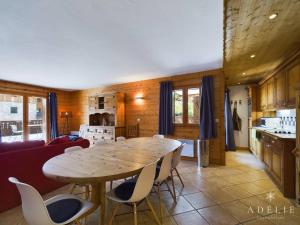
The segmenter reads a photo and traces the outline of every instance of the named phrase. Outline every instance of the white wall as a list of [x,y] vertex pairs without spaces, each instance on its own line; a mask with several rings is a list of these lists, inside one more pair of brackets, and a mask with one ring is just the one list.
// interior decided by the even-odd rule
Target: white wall
[[[237,101],[237,112],[242,122],[241,131],[234,131],[235,143],[237,147],[249,147],[248,144],[248,131],[249,133],[248,126],[248,94],[246,88],[246,86],[242,85],[238,85],[240,86],[232,86],[228,87],[230,91],[230,99],[232,102]],[[230,105],[233,113],[234,104]],[[242,104],[239,104],[239,100],[242,100]]]

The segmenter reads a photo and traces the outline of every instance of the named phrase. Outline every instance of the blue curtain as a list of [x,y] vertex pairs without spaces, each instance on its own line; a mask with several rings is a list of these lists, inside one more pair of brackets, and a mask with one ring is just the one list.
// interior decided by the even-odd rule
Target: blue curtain
[[49,97],[50,115],[50,135],[51,139],[58,137],[58,133],[57,118],[57,100],[56,93],[49,93]]
[[159,115],[159,134],[168,135],[173,134],[173,129],[172,110],[172,96],[173,86],[171,81],[160,82],[160,96]]
[[234,139],[234,131],[232,114],[231,110],[230,97],[230,93],[229,89],[226,89],[225,91],[224,110],[225,110],[224,113],[225,131],[225,138],[226,150],[230,150],[232,151],[236,150],[235,140]]
[[214,92],[213,77],[211,76],[204,76],[202,80],[202,84],[200,88],[201,90],[200,114],[200,140],[206,140],[217,137],[216,136],[216,129],[214,113],[214,99],[213,90]]

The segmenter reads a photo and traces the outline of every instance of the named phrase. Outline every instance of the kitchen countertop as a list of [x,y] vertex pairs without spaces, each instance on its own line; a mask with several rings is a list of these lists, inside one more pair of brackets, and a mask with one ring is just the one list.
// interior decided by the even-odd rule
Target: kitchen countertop
[[295,139],[296,141],[296,134],[281,134],[272,132],[270,131],[275,129],[273,129],[262,127],[250,127],[253,129],[259,130],[264,132],[266,133],[282,139]]

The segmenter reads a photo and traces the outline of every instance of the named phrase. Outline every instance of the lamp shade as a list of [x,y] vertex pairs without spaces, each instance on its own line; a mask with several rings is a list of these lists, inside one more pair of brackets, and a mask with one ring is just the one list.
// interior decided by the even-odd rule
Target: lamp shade
[[72,118],[72,112],[70,111],[64,111],[66,112],[61,112],[60,115],[61,118]]

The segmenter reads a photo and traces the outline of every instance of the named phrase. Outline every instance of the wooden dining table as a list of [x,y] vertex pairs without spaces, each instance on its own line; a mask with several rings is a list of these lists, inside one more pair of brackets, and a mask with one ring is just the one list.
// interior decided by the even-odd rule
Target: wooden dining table
[[63,154],[54,157],[50,159],[44,164],[42,169],[45,176],[54,180],[68,183],[89,184],[92,186],[92,195],[91,200],[94,204],[93,211],[100,205],[100,213],[99,224],[104,225],[105,223],[106,207],[106,182],[124,178],[138,174],[145,166],[154,162],[161,158],[168,153],[177,149],[181,144],[181,142],[176,140],[164,138],[165,139],[157,139],[150,137],[143,137],[141,138],[134,138],[123,141],[98,145],[90,148]]

